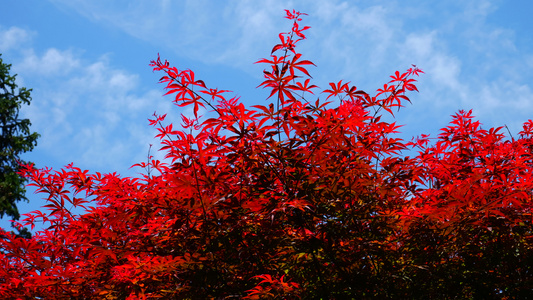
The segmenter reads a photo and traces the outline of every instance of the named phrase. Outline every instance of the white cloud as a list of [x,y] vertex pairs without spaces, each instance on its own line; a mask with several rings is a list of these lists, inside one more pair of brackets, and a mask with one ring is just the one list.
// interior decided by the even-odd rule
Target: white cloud
[[[55,49],[49,49],[41,55],[35,54],[33,50],[26,52],[27,56],[16,65],[21,77],[31,77],[35,82],[32,95],[33,99],[31,106],[25,108],[24,113],[32,122],[32,129],[41,134],[38,147],[40,151],[47,153],[63,164],[74,162],[81,167],[85,167],[95,171],[128,170],[129,166],[144,159],[149,144],[154,142],[155,129],[147,126],[146,119],[150,117],[150,110],[169,111],[169,105],[162,103],[160,90],[141,90],[138,75],[124,70],[115,68],[105,56],[94,62],[86,62],[71,51],[63,51]],[[48,165],[45,161],[36,163]]]
[[20,48],[21,47],[31,40],[31,38],[34,34],[33,32],[22,29],[18,27],[12,27],[5,29],[0,26],[0,52],[4,53],[12,49]]
[[80,61],[72,51],[73,50],[66,50],[62,51],[54,48],[51,48],[46,50],[42,57],[35,53],[33,49],[24,50],[24,60],[16,66],[17,71],[42,76],[51,76],[64,75],[69,73],[80,66]]
[[406,53],[403,53],[405,59],[409,58],[413,58],[416,60],[423,59],[427,59],[429,56],[434,54],[434,44],[436,36],[436,31],[425,33],[417,33],[419,34],[412,33],[408,34],[405,40],[405,44],[400,48]]
[[[427,86],[428,85],[432,86],[430,91],[426,89],[422,92],[426,94],[437,87],[442,92],[441,83],[438,79],[440,77],[448,82],[447,86],[456,85],[457,79],[453,78],[452,74],[457,74],[458,67],[455,67],[456,71],[451,73],[447,69],[447,65],[442,63],[442,62],[451,60],[451,58],[446,56],[441,49],[442,49],[442,45],[437,45],[439,41],[436,30],[424,31],[416,33],[412,32],[406,35],[403,42],[398,47],[398,56],[400,61],[411,62],[424,70],[425,73],[418,79]],[[448,74],[442,74],[443,72]]]
[[465,88],[460,82],[459,75],[460,77],[461,69],[460,62],[457,58],[448,56],[440,53],[435,53],[437,54],[433,55],[425,61],[427,65],[426,69],[428,74],[431,74],[431,79],[439,88],[443,88],[450,89],[456,93],[461,93]]
[[[31,46],[34,33],[14,27],[5,30],[0,27],[0,50],[14,50],[11,57],[12,71],[19,74],[17,80],[18,86],[27,86],[33,88],[31,105],[22,110],[23,117],[32,120],[32,130],[41,134],[37,148],[28,155],[38,154],[42,157],[46,157],[52,161],[34,161],[41,167],[53,165],[57,168],[72,162],[83,168],[88,168],[94,171],[107,171],[130,172],[129,167],[133,164],[145,160],[149,144],[154,144],[151,154],[162,159],[162,153],[157,153],[158,141],[152,139],[157,132],[154,128],[147,126],[147,120],[153,111],[164,113],[172,111],[172,104],[168,101],[162,101],[160,86],[154,86],[155,89],[142,89],[139,75],[126,70],[114,67],[108,55],[104,55],[94,61],[88,61],[82,57],[84,51],[77,49],[67,49],[49,48],[38,51]],[[168,121],[176,121],[180,118],[169,116]]]
[[468,20],[472,20],[485,19],[489,14],[494,12],[497,8],[493,1],[487,0],[480,0],[476,1],[467,1],[462,5],[464,10],[461,10],[463,17]]
[[479,116],[482,122],[493,127],[508,125],[512,132],[516,133],[520,130],[523,123],[529,119],[533,119],[532,115],[533,109],[533,91],[530,85],[517,83],[513,81],[503,79],[499,79],[486,85],[481,86],[473,92],[471,101],[477,103],[476,115]]

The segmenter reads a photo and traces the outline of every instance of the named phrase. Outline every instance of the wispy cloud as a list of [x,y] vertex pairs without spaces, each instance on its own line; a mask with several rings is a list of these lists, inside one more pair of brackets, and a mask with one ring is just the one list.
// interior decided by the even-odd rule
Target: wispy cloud
[[281,30],[287,30],[285,24],[278,22],[284,8],[292,7],[292,1],[284,2],[269,0],[259,2],[253,1],[238,1],[224,2],[205,0],[164,1],[137,2],[126,5],[111,4],[106,1],[91,1],[79,0],[75,1],[53,0],[59,7],[66,7],[90,19],[122,30],[132,36],[165,49],[170,49],[181,56],[197,60],[209,64],[217,63],[234,67],[247,68],[258,59],[257,53],[266,54],[277,38],[276,33]]
[[[374,1],[368,4],[336,0],[311,2],[300,0],[289,1],[271,0],[258,2],[242,1],[223,2],[204,0],[132,2],[118,2],[79,0],[53,0],[55,4],[105,26],[110,26],[179,56],[195,59],[205,64],[217,64],[254,72],[259,76],[261,67],[250,63],[266,55],[277,40],[276,32],[287,31],[289,24],[281,19],[284,8],[300,10],[309,14],[305,22],[313,27],[309,34],[309,40],[301,44],[301,51],[319,67],[311,71],[320,86],[325,86],[328,81],[345,79],[360,87],[371,91],[387,80],[388,76],[397,69],[402,70],[415,63],[427,72],[420,79],[421,94],[417,96],[415,105],[406,109],[401,123],[414,123],[416,131],[429,128],[435,129],[445,126],[450,114],[460,109],[473,109],[483,122],[491,126],[500,125],[508,120],[525,120],[533,114],[533,106],[526,100],[532,96],[530,79],[532,75],[533,53],[519,47],[517,29],[489,21],[498,11],[499,1],[479,0],[451,3],[416,1],[407,4],[401,1]],[[64,83],[79,88],[102,85],[101,92],[87,91],[96,97],[120,99],[134,93],[135,87],[112,86],[112,82],[136,82],[126,71],[114,75],[102,73],[115,71],[107,61],[100,66],[85,62],[74,68],[80,71],[75,78]],[[109,123],[121,118],[109,113]],[[67,59],[73,53],[60,52]],[[515,133],[520,128],[517,123],[512,129]],[[51,51],[49,60],[55,57]]]

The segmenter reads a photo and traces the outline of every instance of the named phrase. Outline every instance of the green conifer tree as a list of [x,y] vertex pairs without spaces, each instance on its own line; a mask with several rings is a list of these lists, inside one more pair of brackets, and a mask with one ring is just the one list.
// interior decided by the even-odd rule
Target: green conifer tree
[[[31,123],[29,119],[20,119],[18,114],[23,103],[29,105],[31,101],[31,89],[19,88],[15,81],[16,75],[9,75],[11,65],[3,62],[0,53],[0,217],[3,218],[5,214],[15,220],[19,220],[20,216],[16,203],[22,200],[29,201],[25,195],[25,179],[17,173],[20,163],[27,163],[20,159],[21,154],[32,150],[36,145],[39,134],[30,131],[30,127]],[[19,233],[23,236],[29,235],[28,231],[24,230]]]

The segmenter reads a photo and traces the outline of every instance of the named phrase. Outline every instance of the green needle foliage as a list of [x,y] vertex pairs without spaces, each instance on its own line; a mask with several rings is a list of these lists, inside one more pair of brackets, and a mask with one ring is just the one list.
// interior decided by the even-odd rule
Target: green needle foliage
[[23,87],[19,89],[15,81],[16,75],[9,75],[11,65],[3,62],[0,53],[0,217],[8,216],[15,220],[19,220],[20,216],[16,203],[22,200],[28,201],[25,195],[25,179],[18,174],[19,164],[26,163],[19,158],[21,154],[32,150],[36,145],[39,134],[30,131],[30,127],[31,123],[29,119],[20,119],[19,114],[22,104],[30,104],[31,99],[30,90]]

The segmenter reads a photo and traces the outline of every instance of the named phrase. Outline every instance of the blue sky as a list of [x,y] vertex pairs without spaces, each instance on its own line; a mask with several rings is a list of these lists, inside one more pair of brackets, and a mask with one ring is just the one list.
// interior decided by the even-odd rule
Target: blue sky
[[[506,1],[477,0],[465,1],[309,1],[300,0],[228,1],[205,0],[179,1],[25,0],[1,2],[0,35],[0,52],[4,61],[11,64],[19,85],[33,89],[31,106],[23,107],[22,115],[32,121],[32,129],[41,134],[37,148],[23,157],[42,167],[60,168],[69,163],[94,172],[116,172],[130,177],[137,171],[128,168],[133,164],[145,160],[150,144],[158,145],[152,137],[157,133],[146,121],[155,112],[169,114],[169,120],[179,120],[179,113],[189,113],[170,104],[171,98],[162,98],[163,86],[157,83],[161,74],[153,73],[147,64],[159,54],[180,69],[190,68],[211,87],[232,90],[248,105],[265,104],[266,92],[255,88],[262,80],[262,66],[253,64],[256,60],[268,56],[280,32],[289,31],[291,24],[284,17],[283,9],[295,9],[308,14],[303,23],[312,27],[298,50],[317,65],[310,71],[317,85],[325,89],[328,82],[343,79],[370,93],[387,81],[396,70],[404,71],[414,63],[426,72],[419,80],[419,94],[412,94],[413,105],[408,105],[397,116],[397,122],[403,125],[405,139],[423,133],[436,135],[459,109],[471,109],[485,127],[508,126],[515,137],[524,121],[533,118],[533,21],[529,15],[533,8],[533,2],[524,0]],[[44,202],[29,189],[30,204],[19,203],[19,209],[23,214],[38,208]]]

